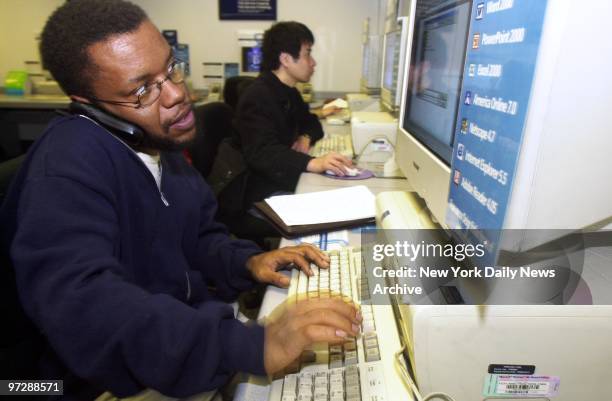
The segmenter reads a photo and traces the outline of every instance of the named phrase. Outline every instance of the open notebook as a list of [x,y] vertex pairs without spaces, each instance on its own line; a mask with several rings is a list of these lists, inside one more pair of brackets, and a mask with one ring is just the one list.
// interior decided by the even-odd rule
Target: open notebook
[[368,224],[375,219],[375,197],[367,187],[361,185],[325,191],[291,195],[284,195],[271,197],[255,204],[256,208],[277,228],[284,237],[291,238],[303,235]]

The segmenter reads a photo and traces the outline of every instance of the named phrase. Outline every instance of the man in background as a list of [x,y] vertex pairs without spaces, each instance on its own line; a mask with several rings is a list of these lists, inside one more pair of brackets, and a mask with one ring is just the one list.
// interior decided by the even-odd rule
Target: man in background
[[[313,34],[304,24],[297,22],[278,22],[264,33],[262,48],[263,56],[260,75],[241,95],[234,120],[234,125],[239,138],[240,145],[249,170],[245,194],[246,206],[279,192],[293,192],[302,172],[322,173],[329,169],[339,176],[345,175],[346,167],[351,166],[352,162],[344,156],[334,153],[315,158],[308,155],[309,148],[323,136],[323,130],[317,116],[311,113],[295,86],[299,82],[305,83],[311,80],[316,64],[311,52],[315,41]],[[334,109],[328,109],[327,113],[331,113]]]

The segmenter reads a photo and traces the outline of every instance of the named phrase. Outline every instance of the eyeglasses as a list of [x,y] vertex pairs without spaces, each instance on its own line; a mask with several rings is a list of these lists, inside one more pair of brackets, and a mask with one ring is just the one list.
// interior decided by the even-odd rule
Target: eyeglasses
[[134,94],[137,96],[137,101],[119,101],[105,100],[97,98],[92,98],[92,100],[105,103],[124,106],[128,106],[136,108],[143,108],[152,105],[160,96],[163,84],[169,80],[175,84],[180,84],[184,82],[186,74],[187,63],[177,59],[175,59],[168,67],[165,78],[148,85],[144,85],[137,89]]

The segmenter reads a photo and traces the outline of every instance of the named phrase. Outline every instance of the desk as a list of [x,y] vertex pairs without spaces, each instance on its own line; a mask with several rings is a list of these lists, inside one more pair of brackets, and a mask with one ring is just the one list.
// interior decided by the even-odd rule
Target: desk
[[70,102],[69,98],[65,96],[41,95],[12,96],[0,94],[0,160],[15,157],[24,152],[28,144],[38,138],[44,131],[49,122],[56,116],[55,110],[60,109],[67,109]]
[[31,95],[19,96],[0,94],[0,109],[20,109],[24,110],[41,109],[67,109],[70,102],[69,97],[61,95]]
[[[305,193],[332,189],[357,185],[365,185],[375,194],[386,191],[411,191],[411,188],[407,180],[402,179],[371,178],[364,180],[341,180],[327,177],[320,174],[306,173],[302,173],[296,189],[296,193]],[[259,314],[258,318],[263,318],[285,299],[287,294],[287,290],[269,286],[265,294]],[[355,230],[347,230],[349,242],[349,246],[360,246],[361,242],[361,235]],[[297,241],[283,238],[280,243],[280,247],[295,245]]]
[[[373,306],[377,324],[382,331],[387,331],[390,335],[379,338],[380,350],[383,360],[376,365],[384,381],[383,386],[387,388],[380,394],[386,394],[386,398],[382,397],[374,398],[364,398],[363,401],[380,400],[411,401],[410,395],[400,378],[393,364],[393,353],[399,349],[399,340],[397,336],[393,313],[391,307],[387,305]],[[357,185],[365,185],[374,193],[397,190],[410,191],[411,187],[405,179],[372,178],[364,180],[341,180],[328,177],[319,174],[303,173],[296,188],[296,193],[304,193]],[[265,379],[249,376],[237,388],[234,401],[268,401],[271,387]],[[269,286],[265,293],[258,317],[260,319],[264,318],[287,298],[288,290]],[[349,126],[335,126],[331,127],[324,124],[325,134],[346,135],[350,134]],[[347,230],[349,246],[359,247],[361,243],[361,234],[355,230]],[[294,240],[282,239],[281,246],[295,245]],[[284,272],[289,276],[290,272]]]

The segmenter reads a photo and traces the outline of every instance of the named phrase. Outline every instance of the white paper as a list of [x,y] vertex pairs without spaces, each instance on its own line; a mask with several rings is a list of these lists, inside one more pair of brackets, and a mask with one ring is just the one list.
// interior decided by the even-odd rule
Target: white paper
[[349,221],[375,217],[375,197],[367,187],[361,185],[331,190],[291,195],[274,196],[265,200],[268,204],[278,215],[287,226],[316,224]]

